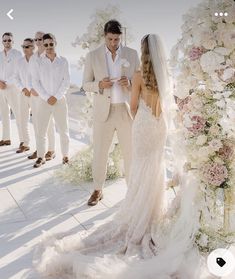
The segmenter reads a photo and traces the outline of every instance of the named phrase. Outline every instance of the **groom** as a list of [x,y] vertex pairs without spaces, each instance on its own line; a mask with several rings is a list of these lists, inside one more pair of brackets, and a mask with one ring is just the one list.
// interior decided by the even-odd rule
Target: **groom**
[[94,207],[103,197],[102,190],[106,178],[107,164],[109,149],[111,145],[114,133],[116,129],[124,160],[126,180],[128,180],[131,157],[131,132],[132,120],[129,108],[129,100],[131,88],[131,79],[134,73],[139,67],[139,59],[136,51],[127,47],[122,46],[120,42],[121,41],[122,27],[118,21],[114,20],[110,20],[105,24],[104,29],[105,43],[87,55],[85,65],[83,81],[83,89],[88,92],[94,92],[93,119],[94,117],[93,130],[93,144],[94,148],[92,172],[94,184],[94,190],[87,204]]

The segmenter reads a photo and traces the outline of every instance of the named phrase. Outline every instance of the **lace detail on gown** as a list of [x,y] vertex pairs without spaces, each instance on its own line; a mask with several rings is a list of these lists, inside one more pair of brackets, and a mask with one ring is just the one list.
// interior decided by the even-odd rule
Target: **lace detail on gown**
[[[166,127],[162,113],[158,119],[152,113],[150,108],[141,99],[136,116],[133,122],[132,135],[132,162],[127,192],[126,197],[117,213],[112,220],[82,238],[78,235],[69,236],[63,237],[46,234],[40,245],[37,249],[34,262],[39,272],[50,278],[104,278],[105,274],[109,274],[109,270],[113,273],[115,268],[110,269],[109,262],[119,259],[126,262],[130,262],[136,260],[150,258],[156,255],[159,243],[155,243],[153,233],[161,218],[164,206],[165,173],[164,162],[164,149],[166,138]],[[99,268],[99,262],[103,268]],[[105,268],[106,263],[109,268]]]

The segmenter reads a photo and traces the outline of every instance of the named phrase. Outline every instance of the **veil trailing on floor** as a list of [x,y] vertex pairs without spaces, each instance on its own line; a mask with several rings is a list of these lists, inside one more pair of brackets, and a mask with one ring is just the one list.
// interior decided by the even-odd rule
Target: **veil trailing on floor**
[[151,259],[132,263],[126,267],[120,274],[120,278],[157,278],[161,279],[176,278],[184,279],[193,278],[201,278],[201,259],[197,248],[194,244],[194,238],[199,226],[199,211],[197,207],[197,188],[198,182],[196,177],[191,173],[184,173],[184,165],[186,161],[186,152],[183,145],[184,141],[182,130],[177,122],[177,108],[174,99],[171,78],[167,65],[163,44],[159,36],[151,33],[148,37],[148,42],[151,59],[158,86],[163,116],[168,127],[167,140],[168,152],[166,149],[166,167],[172,174],[173,179],[178,183],[178,190],[175,199],[169,204],[161,223],[156,229],[154,243],[160,243],[159,251],[157,255]]

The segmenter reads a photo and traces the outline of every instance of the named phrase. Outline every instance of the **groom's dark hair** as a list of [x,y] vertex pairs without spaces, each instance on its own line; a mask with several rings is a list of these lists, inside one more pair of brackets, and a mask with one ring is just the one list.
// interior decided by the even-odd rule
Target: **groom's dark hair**
[[104,32],[106,36],[107,33],[118,34],[122,34],[122,27],[120,23],[116,20],[111,20],[107,22],[104,27]]

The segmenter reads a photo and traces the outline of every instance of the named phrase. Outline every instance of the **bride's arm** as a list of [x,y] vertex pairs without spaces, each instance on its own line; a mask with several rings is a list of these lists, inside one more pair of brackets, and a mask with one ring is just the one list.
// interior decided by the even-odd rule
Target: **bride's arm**
[[140,71],[136,72],[135,72],[132,79],[132,83],[131,98],[130,105],[131,113],[133,117],[134,118],[136,114],[138,107],[140,94],[141,92],[141,75]]

